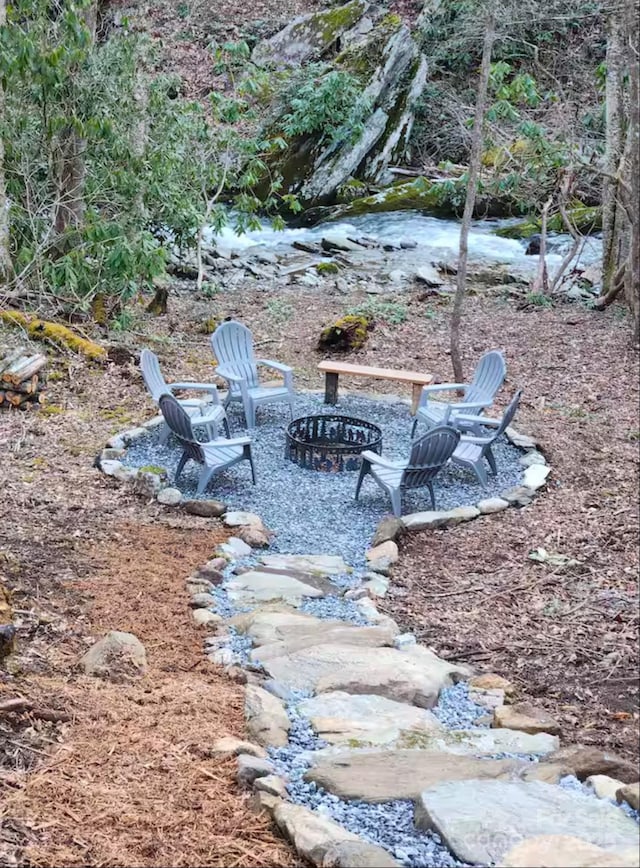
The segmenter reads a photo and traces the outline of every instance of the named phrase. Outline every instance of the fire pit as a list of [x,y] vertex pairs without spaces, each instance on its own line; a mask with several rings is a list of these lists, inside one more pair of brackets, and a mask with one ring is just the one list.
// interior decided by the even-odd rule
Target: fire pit
[[289,423],[286,433],[285,457],[304,468],[326,472],[335,472],[357,470],[360,466],[360,453],[368,449],[380,454],[382,447],[382,434],[381,429],[366,420],[336,415],[314,415],[299,418]]

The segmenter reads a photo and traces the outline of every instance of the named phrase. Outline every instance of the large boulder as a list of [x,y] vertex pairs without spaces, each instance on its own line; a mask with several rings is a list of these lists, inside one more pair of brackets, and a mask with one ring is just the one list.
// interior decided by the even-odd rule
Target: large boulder
[[147,665],[146,654],[144,646],[134,634],[118,631],[110,631],[90,648],[80,660],[80,664],[87,675],[103,676],[118,675],[137,675],[145,672]]
[[304,206],[333,204],[346,183],[358,180],[376,183],[383,178],[390,163],[401,160],[406,151],[414,120],[414,106],[426,82],[427,64],[408,28],[397,15],[385,15],[374,23],[373,17],[365,18],[366,4],[354,1],[341,7],[313,14],[293,22],[266,44],[261,43],[254,49],[253,60],[263,64],[276,53],[282,62],[290,64],[327,56],[328,49],[336,44],[333,26],[325,28],[326,39],[322,32],[322,16],[339,15],[356,26],[341,30],[340,43],[341,51],[333,60],[335,69],[351,74],[361,85],[362,105],[366,107],[359,135],[338,141],[326,141],[321,130],[316,134],[298,136],[289,140],[287,148],[276,156],[270,170],[282,176],[283,192],[295,193]]

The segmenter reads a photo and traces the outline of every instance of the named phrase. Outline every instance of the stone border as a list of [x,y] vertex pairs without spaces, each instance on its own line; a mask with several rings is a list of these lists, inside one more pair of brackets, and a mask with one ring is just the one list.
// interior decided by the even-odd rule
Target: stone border
[[[403,516],[399,519],[382,518],[374,537],[373,545],[395,539],[404,532],[443,529],[486,515],[498,513],[511,506],[522,508],[530,504],[538,491],[545,486],[551,469],[535,439],[510,427],[505,433],[509,443],[524,452],[518,463],[524,468],[520,484],[502,492],[500,496],[481,499],[473,506],[461,506],[445,511],[424,511]],[[136,493],[149,499],[155,499],[164,506],[178,506],[186,502],[178,488],[166,485],[163,475],[150,471],[125,467],[119,459],[123,457],[129,445],[162,423],[162,415],[157,415],[138,427],[127,429],[112,436],[95,460],[95,466],[105,474],[122,483],[131,482]],[[378,395],[350,391],[342,393],[346,396],[366,398],[409,405],[409,401],[399,396]],[[323,394],[314,390],[302,390],[311,394]]]
[[385,518],[379,524],[373,541],[374,545],[396,538],[404,532],[443,529],[486,515],[498,513],[510,507],[524,507],[531,503],[539,489],[546,485],[546,480],[552,469],[541,452],[537,440],[512,428],[507,428],[505,434],[510,444],[523,451],[524,455],[519,460],[519,464],[524,468],[520,484],[503,491],[500,496],[482,499],[474,506],[461,506],[445,511],[427,511],[405,515],[398,519]]

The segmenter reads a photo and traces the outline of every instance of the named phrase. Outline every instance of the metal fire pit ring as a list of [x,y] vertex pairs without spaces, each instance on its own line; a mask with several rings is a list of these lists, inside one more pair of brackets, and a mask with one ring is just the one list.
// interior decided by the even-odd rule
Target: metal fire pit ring
[[286,436],[285,457],[304,468],[324,472],[337,472],[358,470],[361,463],[360,454],[367,449],[380,455],[382,448],[382,433],[380,428],[365,420],[339,415],[313,415],[301,417],[292,421],[287,427]]

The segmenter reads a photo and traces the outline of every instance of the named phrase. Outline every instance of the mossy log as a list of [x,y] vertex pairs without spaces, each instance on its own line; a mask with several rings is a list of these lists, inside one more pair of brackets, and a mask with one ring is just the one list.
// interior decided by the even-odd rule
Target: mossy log
[[[578,231],[583,234],[588,234],[602,230],[602,208],[587,206],[580,203],[567,210],[567,214]],[[503,238],[518,239],[525,239],[541,232],[541,219],[531,217],[525,220],[497,229],[495,234]],[[549,232],[566,233],[567,231],[560,214],[555,214],[547,220],[547,228]]]
[[15,310],[0,310],[0,320],[10,325],[15,325],[23,329],[31,339],[50,342],[61,348],[69,350],[93,360],[99,360],[106,357],[106,352],[104,348],[93,342],[79,336],[66,326],[53,322],[40,319]]
[[318,344],[318,349],[322,350],[347,351],[359,349],[364,345],[374,324],[372,318],[362,315],[347,315],[340,318],[333,324],[324,328],[321,333]]

